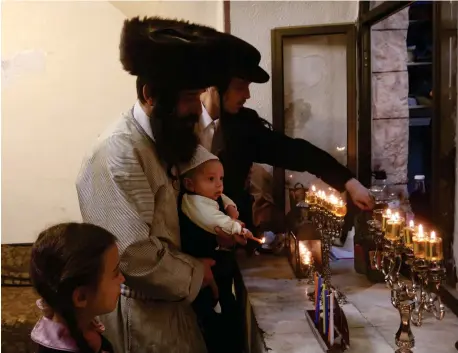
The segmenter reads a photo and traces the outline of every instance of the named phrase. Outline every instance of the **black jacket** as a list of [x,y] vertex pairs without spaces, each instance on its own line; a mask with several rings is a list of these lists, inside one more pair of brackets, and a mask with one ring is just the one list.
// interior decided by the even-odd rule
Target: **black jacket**
[[236,115],[227,114],[221,118],[221,122],[224,144],[224,149],[218,154],[225,169],[224,193],[238,203],[242,199],[246,199],[244,188],[251,166],[255,162],[300,172],[306,171],[320,178],[338,191],[344,191],[346,182],[354,177],[352,173],[329,154],[305,140],[291,138],[282,133],[272,130],[258,115],[256,111],[248,108],[242,108]]

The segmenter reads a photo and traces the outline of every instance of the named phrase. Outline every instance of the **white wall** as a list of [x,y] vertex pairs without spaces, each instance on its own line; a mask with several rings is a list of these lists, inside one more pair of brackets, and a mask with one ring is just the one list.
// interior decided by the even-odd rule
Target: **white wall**
[[223,28],[222,2],[189,2],[185,4],[167,1],[153,2],[121,2],[114,5],[108,1],[36,2],[6,1],[2,3],[2,211],[2,243],[32,242],[44,227],[60,221],[79,220],[80,216],[74,182],[84,154],[88,152],[100,133],[135,101],[135,79],[123,71],[120,64],[118,47],[121,27],[126,16],[141,15],[157,15],[183,18],[200,23]]
[[[262,54],[261,65],[271,75],[271,29],[278,27],[283,27],[305,25],[335,24],[349,22],[353,23],[357,20],[358,6],[358,1],[235,1],[231,1],[230,7],[231,33],[244,39],[256,47]],[[272,107],[271,80],[267,83],[260,85],[253,84],[251,89],[252,97],[248,102],[247,106],[257,110],[258,114],[269,121],[272,121]]]
[[193,1],[180,1],[166,0],[164,1],[111,1],[110,3],[124,13],[127,17],[152,15],[190,20],[189,21],[208,25],[222,31],[224,28],[223,0]]

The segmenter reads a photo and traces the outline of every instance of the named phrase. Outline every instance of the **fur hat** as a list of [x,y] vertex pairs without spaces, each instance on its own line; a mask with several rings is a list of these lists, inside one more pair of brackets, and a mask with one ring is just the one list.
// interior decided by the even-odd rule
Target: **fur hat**
[[224,46],[228,53],[229,67],[229,75],[232,77],[238,77],[254,83],[263,83],[268,82],[270,77],[268,73],[263,69],[259,65],[261,58],[260,52],[252,45],[242,39],[230,34],[222,33],[223,40],[226,44]]
[[181,175],[182,175],[210,160],[219,160],[219,158],[211,153],[206,148],[201,145],[198,145],[197,147],[194,155],[190,161],[184,165],[180,165],[178,169],[179,169],[180,176]]
[[165,19],[157,17],[146,17],[142,19],[136,17],[125,21],[121,34],[120,49],[120,59],[124,69],[133,75],[147,78],[152,81],[156,88],[191,89],[205,88],[217,84],[227,71],[225,64],[227,60],[222,49],[224,44],[221,40],[221,33],[210,27],[195,24],[180,20]]

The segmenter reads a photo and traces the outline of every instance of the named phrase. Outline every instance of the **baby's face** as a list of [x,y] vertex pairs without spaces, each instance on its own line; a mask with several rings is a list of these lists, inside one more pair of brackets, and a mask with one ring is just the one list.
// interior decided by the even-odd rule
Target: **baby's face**
[[199,166],[192,177],[189,187],[191,191],[199,195],[207,197],[211,199],[216,200],[222,195],[223,191],[223,186],[224,170],[222,165],[220,161],[216,160],[211,160],[206,162]]

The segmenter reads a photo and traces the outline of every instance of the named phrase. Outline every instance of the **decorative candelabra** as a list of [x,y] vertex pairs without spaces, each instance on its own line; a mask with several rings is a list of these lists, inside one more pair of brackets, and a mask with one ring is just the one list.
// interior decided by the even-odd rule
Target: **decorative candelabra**
[[[317,191],[313,185],[306,195],[306,203],[309,208],[309,215],[312,222],[320,233],[321,241],[322,275],[327,288],[331,288],[331,270],[329,260],[333,239],[340,237],[344,220],[347,210],[346,205],[341,198],[337,197],[332,189],[328,195],[323,191]],[[337,300],[341,305],[347,302],[345,295],[334,287]]]
[[[445,278],[445,269],[443,263],[442,239],[433,231],[428,235],[420,224],[417,228],[412,220],[407,227],[404,219],[397,213],[389,209],[385,210],[374,210],[372,220],[368,221],[369,230],[377,246],[373,260],[376,268],[383,273],[386,284],[391,290],[391,303],[399,311],[401,320],[400,327],[395,336],[395,342],[399,349],[395,352],[404,353],[412,353],[411,349],[415,346],[415,340],[410,325],[411,321],[415,326],[422,326],[423,316],[427,313],[432,313],[436,319],[442,320],[445,312],[439,293],[441,283]],[[410,269],[410,281],[403,281],[400,277],[400,272],[403,261]]]

